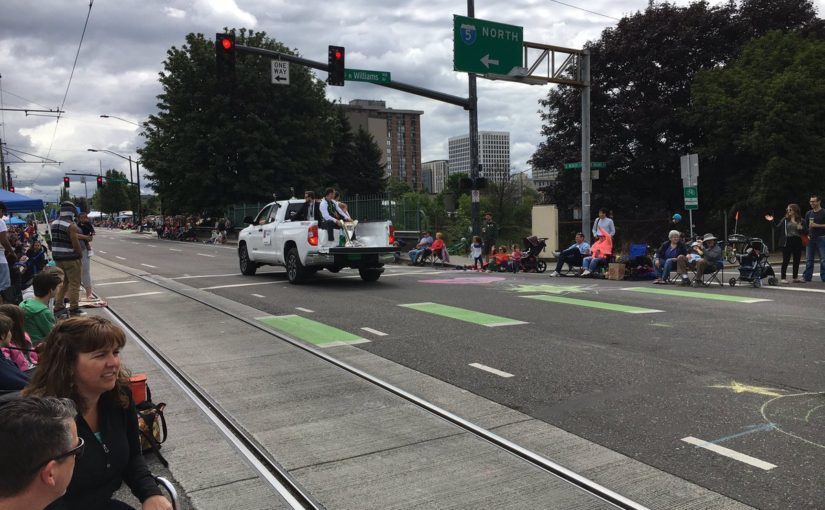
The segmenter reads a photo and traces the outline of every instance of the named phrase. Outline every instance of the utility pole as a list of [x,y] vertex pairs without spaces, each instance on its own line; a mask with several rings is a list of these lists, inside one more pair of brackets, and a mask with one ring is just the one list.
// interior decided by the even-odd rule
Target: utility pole
[[3,172],[3,168],[5,168],[5,165],[3,151],[3,143],[0,137],[0,175],[2,176],[0,179],[0,184],[2,185],[2,189],[7,189],[7,184],[5,172]]
[[582,73],[581,77],[583,82],[582,93],[582,101],[581,105],[582,111],[581,137],[582,167],[581,175],[582,185],[582,232],[589,243],[591,240],[591,227],[590,223],[591,215],[591,191],[592,187],[591,172],[591,149],[590,130],[591,126],[590,109],[591,76],[590,75],[590,51],[586,49],[582,52],[581,64],[582,66]]
[[137,215],[138,225],[142,224],[142,202],[141,197],[140,178],[139,165],[139,161],[136,161],[136,180],[137,196],[138,200],[137,205]]
[[[470,171],[472,184],[471,189],[471,211],[472,229],[473,235],[480,235],[481,228],[480,221],[480,192],[477,184],[479,176],[478,167],[478,154],[479,150],[478,141],[478,121],[477,98],[477,78],[475,73],[468,73],[469,97],[469,109],[468,107],[469,118]],[[467,7],[468,17],[474,18],[474,0],[467,0]]]

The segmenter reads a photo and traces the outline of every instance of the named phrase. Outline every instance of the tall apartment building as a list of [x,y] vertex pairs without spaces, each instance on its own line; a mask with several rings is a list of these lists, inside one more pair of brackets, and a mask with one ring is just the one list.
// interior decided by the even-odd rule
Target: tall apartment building
[[559,170],[557,169],[540,169],[532,168],[532,180],[537,190],[549,186],[556,181]]
[[[510,147],[509,132],[499,131],[479,131],[479,162],[482,166],[481,175],[491,181],[500,182],[508,177],[510,172]],[[469,135],[448,138],[449,170],[450,175],[460,173],[470,175],[470,158]]]
[[382,151],[381,163],[385,165],[385,172],[405,182],[415,191],[423,190],[421,162],[421,138],[420,117],[424,111],[408,110],[400,110],[386,107],[385,101],[377,100],[359,100],[340,105],[348,119],[353,130],[363,129],[371,134]]
[[448,170],[448,160],[435,160],[422,163],[423,188],[430,193],[436,194],[442,192],[446,185]]

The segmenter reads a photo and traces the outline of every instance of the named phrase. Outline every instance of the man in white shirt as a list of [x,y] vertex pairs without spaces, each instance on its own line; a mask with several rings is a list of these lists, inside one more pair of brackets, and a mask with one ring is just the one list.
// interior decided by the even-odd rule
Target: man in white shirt
[[601,208],[598,213],[598,217],[595,219],[592,230],[593,238],[599,237],[599,229],[603,227],[611,237],[615,237],[615,226],[612,219],[607,216],[610,211],[606,208]]
[[559,276],[565,262],[571,266],[582,266],[583,257],[590,255],[590,245],[586,242],[585,242],[583,233],[580,232],[575,235],[575,242],[569,247],[559,253],[557,264],[555,270],[548,276],[555,277]]
[[323,221],[319,224],[319,228],[327,229],[328,235],[328,241],[334,242],[334,229],[338,228],[343,221],[352,221],[348,214],[342,210],[334,199],[335,191],[333,188],[326,188],[324,197],[321,201],[320,206],[320,210]]

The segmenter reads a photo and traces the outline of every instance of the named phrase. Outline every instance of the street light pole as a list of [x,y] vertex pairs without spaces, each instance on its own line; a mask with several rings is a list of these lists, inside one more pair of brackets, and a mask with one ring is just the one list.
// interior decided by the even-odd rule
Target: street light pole
[[142,206],[141,189],[140,182],[139,161],[135,161],[136,169],[137,199],[138,197],[137,206],[138,206],[137,215],[138,225],[142,225]]

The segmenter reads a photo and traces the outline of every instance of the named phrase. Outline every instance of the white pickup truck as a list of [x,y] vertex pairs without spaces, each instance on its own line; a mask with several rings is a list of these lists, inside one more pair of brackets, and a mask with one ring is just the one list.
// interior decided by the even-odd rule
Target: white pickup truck
[[318,228],[318,221],[292,220],[305,203],[298,199],[272,202],[264,207],[254,219],[248,217],[243,220],[250,225],[239,232],[238,251],[240,270],[245,275],[254,275],[258,267],[265,265],[284,266],[290,283],[297,284],[304,282],[306,278],[323,268],[335,273],[346,267],[357,268],[363,281],[372,282],[378,280],[383,271],[384,263],[393,259],[393,254],[396,250],[392,222],[368,222],[358,223],[355,230],[356,246],[339,246],[339,238],[342,234],[341,230],[334,230],[334,241],[329,241],[327,230]]

